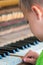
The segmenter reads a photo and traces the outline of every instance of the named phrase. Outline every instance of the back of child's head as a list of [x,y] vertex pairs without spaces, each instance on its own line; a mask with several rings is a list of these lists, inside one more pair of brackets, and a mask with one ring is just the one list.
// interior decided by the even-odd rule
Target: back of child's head
[[43,0],[20,0],[20,8],[22,5],[26,8],[24,9],[28,9],[31,10],[31,6],[34,4],[38,4],[42,6],[43,6]]

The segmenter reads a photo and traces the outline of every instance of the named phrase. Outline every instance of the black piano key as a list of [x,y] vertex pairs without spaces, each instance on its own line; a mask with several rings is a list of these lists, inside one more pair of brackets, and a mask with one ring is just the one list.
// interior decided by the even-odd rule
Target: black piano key
[[25,39],[21,41],[21,40],[15,43],[8,44],[7,46],[16,47],[20,47],[31,44],[32,45],[34,45],[34,43],[37,39],[35,37],[31,37],[26,39]]
[[1,50],[6,51],[12,53],[18,52],[18,48],[14,47],[5,46],[1,48],[0,49]]
[[8,54],[8,57],[10,53],[8,51],[1,49],[0,50],[0,55],[4,54],[2,55],[7,56]]
[[26,39],[25,39],[21,41],[21,40],[15,43],[8,44],[8,46],[14,47],[18,47],[19,48],[23,46],[28,45],[29,47],[29,44],[34,45],[36,45],[34,43],[37,39],[35,37],[31,37]]
[[27,43],[27,42],[20,41],[18,42],[9,44],[11,45],[9,46],[17,47],[21,47],[28,44]]
[[8,52],[0,50],[0,54],[2,57],[6,57],[6,53]]
[[[9,48],[10,52],[13,52],[13,49],[15,49],[15,46],[16,48],[23,49],[31,46],[31,45],[35,45],[37,39],[36,37],[30,37],[30,38],[25,39],[21,41],[21,40],[16,42],[16,43],[12,43],[5,46],[6,47],[7,46],[7,47],[11,47],[12,48],[12,50],[11,50]],[[30,44],[32,44],[30,45]],[[16,50],[17,51],[17,49]],[[35,43],[34,42],[35,42]]]
[[30,44],[36,41],[40,41],[35,37],[30,37],[26,39],[23,40],[30,42]]
[[5,47],[0,47],[0,58],[5,57],[5,56],[10,54],[11,53],[19,52],[19,49],[25,50],[23,49],[27,48],[32,46],[30,45],[35,45],[39,43],[36,41],[40,41],[35,37],[31,37],[26,39],[25,39],[21,41],[22,40],[15,42],[17,43],[13,43],[3,46]]
[[0,50],[6,51],[11,53],[12,52],[13,54],[14,51],[10,48],[11,49],[7,48],[6,48],[2,47],[4,48],[0,48]]
[[16,51],[19,50],[17,48],[22,49],[25,47],[21,45],[18,46],[16,45],[11,44],[13,45],[8,45],[8,47],[12,47],[12,48],[16,47]]
[[[28,43],[26,42],[19,41],[19,42],[8,44],[7,47],[12,47],[14,50],[15,47],[20,49],[24,49],[28,47],[30,47]],[[16,50],[17,52],[17,49]]]
[[17,48],[26,48],[30,46],[29,44],[34,45],[34,43],[37,39],[35,37],[32,37],[25,39],[21,41],[21,40],[15,43],[13,43],[6,45],[1,49],[3,49],[10,52],[14,52],[12,51],[15,50],[17,51]]
[[28,48],[30,46],[26,45],[25,44],[25,48]]

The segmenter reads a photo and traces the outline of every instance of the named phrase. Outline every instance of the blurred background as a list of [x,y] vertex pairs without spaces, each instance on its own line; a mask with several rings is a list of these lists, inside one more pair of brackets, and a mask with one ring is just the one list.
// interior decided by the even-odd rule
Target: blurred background
[[1,45],[6,44],[11,42],[20,41],[18,40],[22,39],[32,36],[30,35],[34,36],[33,35],[30,30],[28,21],[26,20],[25,19],[22,11],[20,10],[19,5],[19,0],[0,0],[0,43]]

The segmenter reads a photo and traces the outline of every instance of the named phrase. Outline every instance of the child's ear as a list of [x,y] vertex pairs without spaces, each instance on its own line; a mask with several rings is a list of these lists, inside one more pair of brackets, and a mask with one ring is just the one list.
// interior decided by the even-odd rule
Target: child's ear
[[43,13],[41,6],[34,5],[33,4],[32,9],[36,15],[39,20],[41,20]]

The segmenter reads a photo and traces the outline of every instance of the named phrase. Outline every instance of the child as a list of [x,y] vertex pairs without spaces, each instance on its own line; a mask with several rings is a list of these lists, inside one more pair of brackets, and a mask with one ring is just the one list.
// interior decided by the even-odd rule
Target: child
[[[43,41],[43,0],[20,0],[19,7],[20,5],[20,8],[23,12],[25,17],[29,22],[30,27],[33,34],[41,41]],[[38,65],[43,65],[43,50],[40,56],[39,55],[38,53],[31,51],[29,51],[24,58],[23,57],[24,62],[30,63]]]

